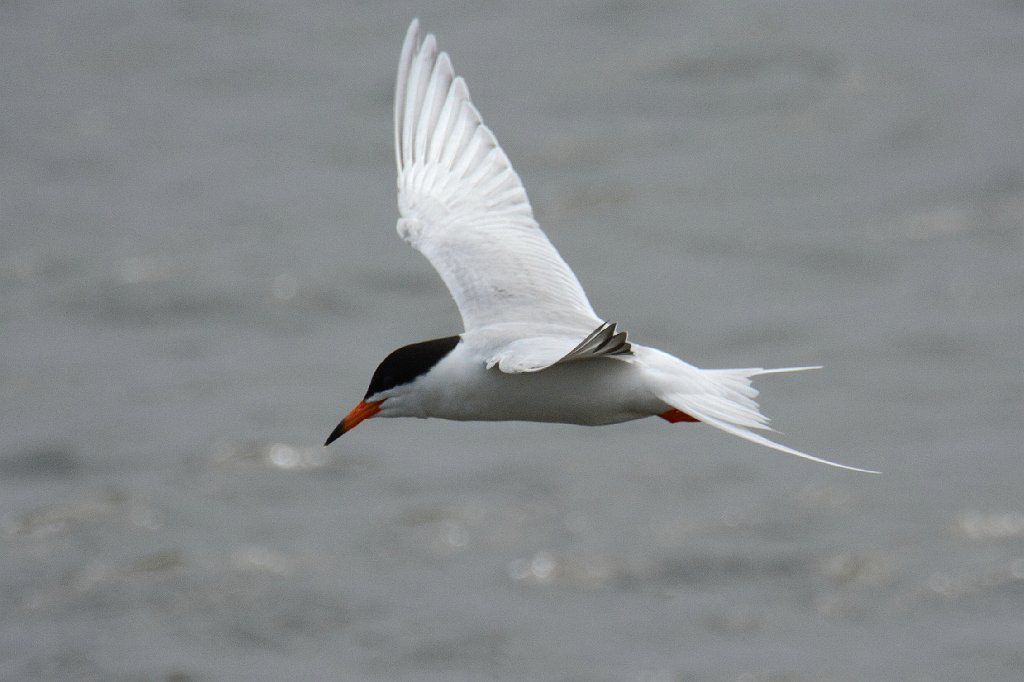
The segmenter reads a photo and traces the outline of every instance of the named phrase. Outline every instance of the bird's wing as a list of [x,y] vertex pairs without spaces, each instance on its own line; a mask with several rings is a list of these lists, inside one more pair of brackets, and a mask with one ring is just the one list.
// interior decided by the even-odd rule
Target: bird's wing
[[505,373],[526,373],[539,371],[556,364],[601,358],[614,358],[628,361],[634,356],[626,332],[617,332],[615,322],[604,322],[579,342],[579,334],[572,329],[561,329],[548,324],[539,331],[531,326],[508,329],[510,325],[501,325],[488,328],[477,334],[469,333],[465,335],[465,340],[481,351],[488,369],[496,366]]
[[525,191],[509,160],[471,102],[464,79],[455,76],[447,53],[439,52],[433,34],[420,38],[417,19],[408,28],[399,64],[395,97],[395,144],[398,175],[399,234],[430,261],[447,286],[458,307],[467,332],[496,325],[527,323],[539,330],[546,326],[573,329],[581,340],[601,323],[576,277],[536,223]]

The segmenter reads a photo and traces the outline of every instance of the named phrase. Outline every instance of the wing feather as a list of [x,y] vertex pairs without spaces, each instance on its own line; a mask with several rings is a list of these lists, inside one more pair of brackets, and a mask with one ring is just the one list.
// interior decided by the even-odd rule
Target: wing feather
[[507,328],[510,323],[523,323],[542,329],[544,325],[573,330],[580,340],[601,324],[576,277],[536,223],[523,184],[490,129],[483,122],[471,99],[463,78],[455,76],[448,54],[439,51],[433,34],[420,38],[418,21],[412,21],[401,52],[395,92],[395,143],[398,174],[399,234],[430,261],[450,291],[460,311],[466,331],[497,325]]
[[[627,341],[625,332],[616,332],[616,325],[612,322],[605,322],[574,346],[575,337],[573,329],[558,329],[550,326],[545,329],[545,333],[527,336],[504,342],[486,357],[486,368],[497,366],[504,373],[527,373],[540,371],[557,364],[602,358],[613,358],[624,361],[631,361],[633,356],[631,344]],[[504,338],[499,326],[490,328],[481,334],[466,334],[471,341],[478,341],[478,336],[497,333],[498,338]],[[489,344],[485,340],[480,345],[486,348]]]

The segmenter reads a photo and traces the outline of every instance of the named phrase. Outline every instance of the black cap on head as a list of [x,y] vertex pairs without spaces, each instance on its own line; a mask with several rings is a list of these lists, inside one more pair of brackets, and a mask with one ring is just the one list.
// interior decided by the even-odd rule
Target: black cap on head
[[430,340],[408,345],[395,350],[384,359],[374,372],[364,399],[397,386],[406,384],[425,374],[452,351],[462,338],[457,335],[448,337]]

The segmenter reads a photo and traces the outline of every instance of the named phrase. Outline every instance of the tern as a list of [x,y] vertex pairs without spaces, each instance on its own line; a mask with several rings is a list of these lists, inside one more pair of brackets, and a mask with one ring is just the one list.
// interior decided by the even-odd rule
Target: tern
[[764,446],[810,460],[854,471],[868,471],[812,456],[766,438],[754,430],[773,431],[759,409],[751,377],[774,373],[801,371],[818,367],[701,369],[660,350],[635,343],[613,323],[597,316],[579,281],[537,224],[521,180],[472,102],[464,79],[455,75],[448,53],[439,50],[433,33],[421,38],[418,19],[412,21],[405,38],[398,67],[394,104],[394,125],[400,236],[429,260],[453,296],[465,327],[462,334],[406,345],[389,354],[374,371],[364,398],[348,412],[326,440],[325,447],[370,417],[407,417],[481,421],[526,421],[602,426],[655,416],[673,423],[700,422]]

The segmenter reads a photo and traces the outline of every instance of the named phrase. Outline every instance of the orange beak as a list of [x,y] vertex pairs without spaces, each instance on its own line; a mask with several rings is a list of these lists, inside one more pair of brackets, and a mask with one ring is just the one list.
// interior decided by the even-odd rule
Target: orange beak
[[329,445],[335,440],[345,433],[352,429],[364,420],[373,417],[380,411],[380,407],[384,400],[377,401],[360,401],[341,421],[327,439],[323,446]]

